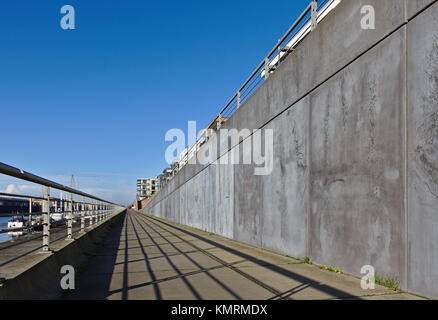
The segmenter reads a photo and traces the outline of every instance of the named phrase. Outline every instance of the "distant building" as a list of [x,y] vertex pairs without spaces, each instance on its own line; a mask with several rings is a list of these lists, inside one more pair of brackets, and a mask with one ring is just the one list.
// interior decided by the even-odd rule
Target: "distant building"
[[160,179],[156,178],[138,179],[137,180],[137,200],[141,200],[149,198],[156,193],[160,191],[161,187]]

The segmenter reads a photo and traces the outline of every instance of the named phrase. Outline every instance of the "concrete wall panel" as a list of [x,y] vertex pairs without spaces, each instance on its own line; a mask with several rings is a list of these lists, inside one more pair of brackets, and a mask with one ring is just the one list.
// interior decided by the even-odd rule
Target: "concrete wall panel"
[[311,247],[310,256],[317,262],[333,265],[341,264],[347,272],[358,275],[362,266],[368,264],[373,265],[378,273],[394,276],[403,281],[405,276],[404,259],[404,164],[403,160],[404,112],[404,38],[405,32],[404,27],[362,57],[316,91],[310,95],[311,113],[311,206],[310,231]]
[[438,0],[405,0],[406,2],[408,19],[414,18],[412,17],[416,15],[420,12],[420,11],[425,9],[428,6],[437,1]]
[[263,209],[262,214],[262,246],[269,249],[296,257],[303,257],[307,255],[307,209],[308,186],[307,142],[308,116],[308,99],[304,99],[268,124],[264,129],[272,129],[274,134],[273,165],[273,170],[271,174],[260,177],[262,187],[261,193]]
[[408,195],[409,216],[408,220],[409,256],[409,271],[408,288],[415,292],[438,298],[438,157],[438,3],[437,3],[410,22],[408,26],[408,121],[408,180],[409,184]]
[[234,228],[234,239],[250,244],[258,246],[261,246],[262,222],[262,217],[263,199],[260,195],[262,194],[261,176],[254,175],[254,167],[250,165],[238,164],[240,165],[234,165],[234,220],[233,224]]
[[230,164],[216,164],[216,171],[215,188],[214,188],[216,203],[215,210],[214,227],[211,231],[220,235],[231,238],[233,237],[234,209],[234,166]]

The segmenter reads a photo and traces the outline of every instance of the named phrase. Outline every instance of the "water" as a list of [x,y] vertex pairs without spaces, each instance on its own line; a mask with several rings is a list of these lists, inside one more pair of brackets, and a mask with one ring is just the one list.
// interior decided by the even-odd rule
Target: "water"
[[[0,217],[0,230],[7,229],[7,223],[10,218],[11,217]],[[8,233],[1,233],[0,236],[0,243],[3,242],[7,241],[13,238],[11,237],[13,236],[8,235]]]

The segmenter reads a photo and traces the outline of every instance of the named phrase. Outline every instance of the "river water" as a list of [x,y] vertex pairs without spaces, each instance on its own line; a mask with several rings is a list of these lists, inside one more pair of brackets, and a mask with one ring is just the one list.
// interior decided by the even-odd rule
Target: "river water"
[[[0,230],[7,229],[7,223],[10,218],[11,217],[0,217]],[[11,237],[13,236],[8,235],[8,233],[1,233],[0,236],[0,243],[3,242],[7,241],[13,238]]]

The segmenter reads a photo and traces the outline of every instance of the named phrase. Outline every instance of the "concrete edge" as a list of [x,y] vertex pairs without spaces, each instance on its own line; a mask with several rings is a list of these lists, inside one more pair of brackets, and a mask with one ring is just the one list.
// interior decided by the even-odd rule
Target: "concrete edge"
[[76,269],[82,262],[86,260],[86,253],[91,251],[96,248],[117,221],[126,213],[126,208],[110,217],[109,219],[98,224],[92,229],[85,233],[77,233],[74,238],[74,241],[66,241],[64,245],[50,253],[34,253],[34,255],[47,255],[42,259],[38,258],[39,261],[20,273],[0,284],[0,299],[5,300],[17,300],[58,299],[62,296],[63,290],[60,286],[60,281],[63,275],[60,272],[62,266],[67,265],[71,265]]

